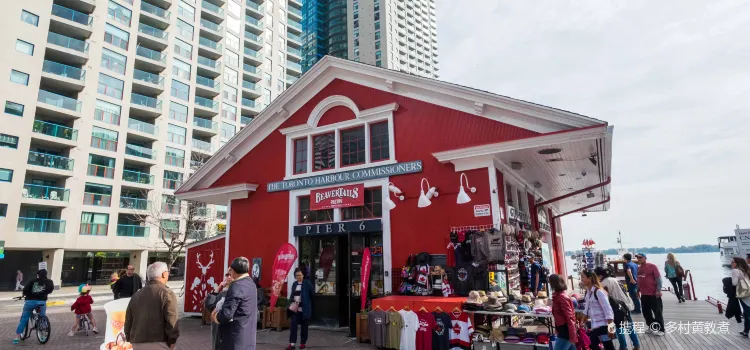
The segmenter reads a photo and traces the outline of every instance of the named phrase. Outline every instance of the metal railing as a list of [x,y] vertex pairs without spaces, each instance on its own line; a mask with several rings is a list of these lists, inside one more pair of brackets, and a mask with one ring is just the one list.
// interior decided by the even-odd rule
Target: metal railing
[[219,43],[203,37],[199,37],[199,44],[206,47],[219,51],[221,51],[222,47],[223,46]]
[[141,10],[145,12],[149,13],[161,18],[165,19],[169,19],[170,17],[170,12],[167,11],[163,9],[152,5],[145,2],[141,2]]
[[217,6],[207,2],[205,1],[206,0],[202,1],[202,8],[208,10],[217,14],[222,15],[224,11],[223,9]]
[[156,159],[156,151],[146,147],[130,144],[126,144],[125,153],[129,155],[150,159]]
[[205,86],[212,88],[216,88],[218,87],[216,83],[213,79],[211,79],[201,76],[196,76],[196,83],[200,85]]
[[108,8],[108,17],[112,19],[129,27],[131,23],[132,18],[121,11],[116,10],[114,9]]
[[165,63],[166,59],[166,55],[164,55],[160,52],[153,50],[140,46],[138,46],[136,50],[136,55],[160,62]]
[[240,121],[241,119],[241,124],[246,125],[250,123],[254,118],[251,117],[241,116]]
[[200,22],[202,27],[218,32],[221,32],[222,27],[219,25],[213,22],[209,21],[205,19],[201,19]]
[[251,90],[260,90],[261,87],[254,83],[247,81],[243,80],[242,83],[243,88]]
[[45,60],[43,63],[43,72],[54,74],[59,76],[83,81],[85,80],[85,70],[76,67],[70,66],[53,61]]
[[302,42],[302,40],[300,36],[292,34],[287,32],[287,38],[291,40],[293,40],[300,43]]
[[213,151],[212,150],[212,147],[210,142],[208,142],[196,139],[192,139],[192,146],[195,148],[209,152]]
[[302,17],[302,11],[299,10],[292,7],[287,7],[287,11],[290,13],[294,14],[300,17]]
[[130,197],[126,197],[120,196],[120,202],[119,207],[125,209],[146,210],[150,210],[150,204],[147,199]]
[[134,69],[133,74],[134,79],[157,85],[163,87],[164,83],[164,77],[160,76],[160,75],[147,72],[136,69]]
[[184,162],[185,158],[176,156],[175,155],[167,154],[165,157],[165,164],[168,165],[181,168],[184,166]]
[[197,117],[193,117],[193,126],[216,131],[218,128],[218,122],[214,122],[210,120]]
[[170,179],[166,178],[164,179],[163,180],[163,188],[172,190],[176,190],[182,183],[182,181],[180,180]]
[[64,139],[75,141],[77,140],[78,130],[64,126],[59,125],[46,122],[39,120],[35,120],[32,129],[33,132]]
[[257,67],[247,64],[243,64],[243,67],[245,71],[255,74],[261,74],[262,70]]
[[27,162],[27,164],[63,170],[73,171],[74,159],[69,158],[65,157],[29,151]]
[[301,50],[289,47],[287,47],[287,51],[290,55],[291,54],[301,57],[302,55]]
[[161,109],[162,101],[152,97],[142,95],[135,93],[131,93],[131,103],[134,104],[148,107],[157,109]]
[[245,18],[245,22],[260,28],[262,29],[263,27],[263,22],[262,20],[258,20],[250,16],[246,15]]
[[243,106],[254,108],[256,107],[256,105],[255,101],[250,99],[244,98],[242,98],[242,102],[241,100]]
[[143,226],[137,225],[128,225],[118,224],[116,232],[117,236],[134,237],[149,237],[150,227]]
[[261,58],[261,54],[259,52],[246,47],[244,47],[244,54],[248,56],[253,57],[260,59]]
[[288,26],[294,28],[295,28],[301,31],[302,29],[302,25],[298,22],[288,18],[287,21]]
[[212,109],[213,110],[217,110],[219,102],[209,99],[197,96],[194,97],[195,104]]
[[247,7],[251,8],[258,11],[258,12],[262,12],[263,10],[263,6],[256,3],[250,0],[247,0],[246,3]]
[[215,60],[210,59],[202,56],[198,56],[198,64],[199,64],[210,67],[216,69],[220,68],[220,63]]
[[47,219],[19,217],[19,220],[17,226],[17,232],[29,232],[52,233],[64,233],[65,231],[66,221],[64,220]]
[[288,68],[291,68],[301,72],[302,70],[302,68],[300,64],[294,62],[288,61],[286,63]]
[[158,133],[158,129],[155,125],[140,121],[135,119],[129,118],[128,121],[128,127],[129,129],[153,135],[155,135]]
[[69,200],[69,196],[70,190],[68,189],[56,187],[39,185],[31,184],[24,184],[24,187],[22,191],[22,198],[41,199],[66,202],[70,201]]
[[143,23],[139,23],[138,30],[141,33],[143,33],[154,37],[158,39],[166,39],[168,35],[166,31],[147,25]]
[[263,42],[263,38],[257,35],[247,31],[245,31],[244,34],[245,38],[252,40],[260,44],[264,43]]
[[123,181],[127,181],[130,182],[150,185],[154,185],[154,176],[147,173],[138,172],[134,171],[127,170],[123,170],[122,177]]
[[92,26],[93,18],[86,14],[55,4],[53,4],[51,13],[56,16],[87,26]]
[[59,34],[52,32],[48,32],[47,43],[52,44],[84,53],[88,53],[89,45],[87,42],[69,37]]
[[97,107],[94,112],[94,119],[115,125],[119,125],[120,119],[120,114],[116,111],[103,109]]

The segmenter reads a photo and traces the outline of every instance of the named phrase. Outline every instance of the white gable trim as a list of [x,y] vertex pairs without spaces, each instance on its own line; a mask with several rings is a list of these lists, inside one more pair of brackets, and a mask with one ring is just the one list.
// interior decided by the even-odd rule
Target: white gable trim
[[339,95],[334,95],[326,98],[319,103],[313,110],[308,119],[307,124],[311,127],[316,127],[325,113],[333,107],[342,106],[349,108],[354,114],[356,119],[360,119],[360,114],[359,109],[354,101],[345,96]]
[[258,184],[241,184],[205,189],[179,193],[175,193],[176,197],[182,200],[187,200],[203,202],[213,204],[225,205],[234,199],[242,199],[247,198],[250,192],[256,191]]

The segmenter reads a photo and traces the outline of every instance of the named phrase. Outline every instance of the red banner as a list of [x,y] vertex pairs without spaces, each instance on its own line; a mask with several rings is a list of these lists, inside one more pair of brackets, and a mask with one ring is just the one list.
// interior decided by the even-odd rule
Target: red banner
[[362,262],[361,267],[361,274],[360,278],[361,284],[360,296],[361,300],[361,309],[359,310],[364,310],[365,308],[368,292],[367,294],[371,267],[371,254],[369,248],[365,248],[363,252]]
[[297,260],[297,249],[291,244],[285,242],[279,249],[274,259],[272,274],[272,286],[270,302],[270,306],[272,309],[275,305],[277,300],[281,293],[282,288],[285,281],[291,268]]
[[350,185],[333,187],[324,189],[312,190],[310,196],[310,210],[322,210],[326,209],[359,206],[364,206],[364,184],[358,184],[356,185]]

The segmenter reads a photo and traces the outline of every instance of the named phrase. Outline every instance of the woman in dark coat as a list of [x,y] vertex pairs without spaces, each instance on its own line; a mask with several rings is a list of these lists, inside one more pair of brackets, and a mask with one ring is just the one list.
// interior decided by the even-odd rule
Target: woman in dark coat
[[238,257],[232,261],[229,271],[233,281],[229,286],[223,304],[212,313],[212,320],[219,325],[219,334],[222,350],[254,350],[256,346],[256,337],[258,310],[257,305],[257,288],[248,274],[250,267],[250,261],[244,257]]
[[301,336],[300,349],[305,349],[308,336],[308,331],[309,321],[312,315],[312,307],[313,285],[308,279],[304,279],[302,270],[298,268],[293,272],[296,280],[293,284],[291,289],[291,293],[288,300],[290,304],[297,303],[298,312],[293,312],[289,307],[287,310],[287,315],[291,320],[289,343],[287,350],[294,350],[297,339],[297,325],[301,326]]

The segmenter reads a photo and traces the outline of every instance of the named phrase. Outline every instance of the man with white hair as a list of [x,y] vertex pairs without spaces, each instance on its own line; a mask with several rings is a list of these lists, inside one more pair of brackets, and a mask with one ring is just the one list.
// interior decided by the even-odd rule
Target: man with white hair
[[127,340],[132,343],[137,350],[160,349],[174,349],[179,333],[177,326],[177,302],[175,294],[166,286],[169,276],[169,269],[164,262],[156,262],[148,266],[147,271],[148,282],[145,287],[140,290],[131,298],[127,308],[124,329]]

